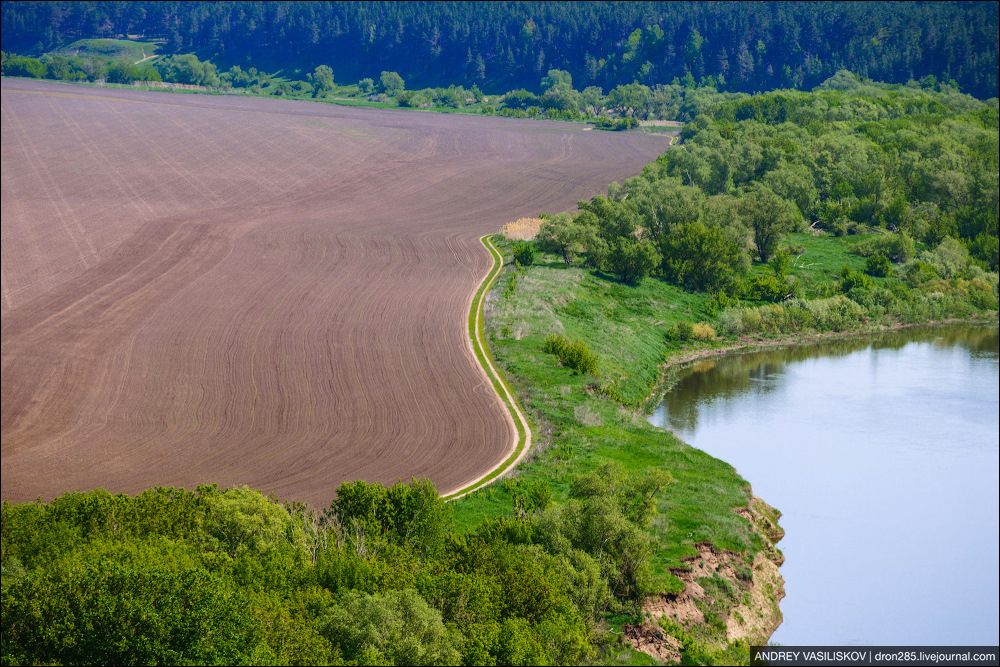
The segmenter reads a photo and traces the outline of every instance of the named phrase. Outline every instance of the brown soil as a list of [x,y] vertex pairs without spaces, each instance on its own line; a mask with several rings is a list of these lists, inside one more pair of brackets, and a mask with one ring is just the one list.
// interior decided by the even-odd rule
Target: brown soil
[[751,495],[749,506],[735,511],[750,522],[765,539],[766,549],[757,553],[750,568],[750,580],[740,578],[737,571],[744,565],[744,554],[718,549],[706,542],[694,544],[699,554],[682,559],[683,567],[670,569],[684,584],[683,592],[647,597],[642,610],[647,619],[642,626],[627,626],[623,627],[625,640],[637,649],[665,662],[679,662],[681,642],[659,626],[659,620],[664,617],[675,625],[688,630],[706,624],[705,615],[699,605],[712,602],[698,580],[707,577],[719,576],[729,581],[736,591],[739,603],[722,615],[726,630],[718,633],[718,644],[745,639],[752,644],[764,644],[781,623],[782,618],[778,603],[784,596],[784,582],[778,570],[785,557],[773,546],[784,534],[776,522],[779,513],[756,497]]
[[500,462],[515,434],[466,342],[466,319],[474,290],[492,262],[477,238],[520,216],[563,210],[638,171],[664,149],[662,141],[644,134],[589,132],[574,124],[353,108],[296,101],[100,89],[7,79],[2,82],[2,450],[2,499],[20,501],[98,487],[131,494],[154,485],[242,484],[325,507],[339,482],[357,478],[383,482],[427,476],[445,493]]

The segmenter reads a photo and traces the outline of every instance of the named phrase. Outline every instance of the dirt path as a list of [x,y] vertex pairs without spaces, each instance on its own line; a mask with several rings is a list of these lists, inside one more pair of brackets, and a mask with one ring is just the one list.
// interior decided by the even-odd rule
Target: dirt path
[[151,54],[148,56],[146,56],[144,49],[142,50],[143,58],[135,62],[136,65],[141,63],[152,59],[157,57],[157,55],[155,54]]
[[483,316],[486,297],[493,284],[501,273],[503,265],[503,258],[487,234],[479,239],[493,257],[494,263],[489,274],[483,280],[473,300],[470,316],[470,332],[469,343],[484,374],[492,385],[498,399],[504,407],[516,431],[510,446],[508,458],[487,471],[482,475],[459,488],[443,494],[448,500],[457,499],[499,478],[506,472],[514,468],[520,462],[530,449],[532,440],[532,433],[528,421],[515,400],[506,382],[493,364],[492,355],[483,339],[484,323]]

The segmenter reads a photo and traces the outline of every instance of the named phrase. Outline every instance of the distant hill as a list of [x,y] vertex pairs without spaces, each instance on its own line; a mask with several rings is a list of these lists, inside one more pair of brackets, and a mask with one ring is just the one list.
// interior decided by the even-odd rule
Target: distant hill
[[81,38],[141,36],[165,40],[163,54],[194,52],[222,67],[251,65],[271,71],[289,67],[309,71],[321,63],[330,66],[338,80],[376,79],[382,70],[396,71],[416,87],[447,84],[476,85],[490,93],[522,87],[537,91],[540,78],[551,68],[569,71],[577,88],[595,85],[606,89],[636,81],[650,86],[690,75],[727,91],[751,92],[781,88],[811,89],[843,68],[872,79],[898,84],[927,77],[954,82],[963,91],[984,99],[998,95],[998,4],[994,2],[885,3],[881,2],[766,3],[634,2],[447,2],[136,2],[2,2],[3,50],[24,55],[38,55]]

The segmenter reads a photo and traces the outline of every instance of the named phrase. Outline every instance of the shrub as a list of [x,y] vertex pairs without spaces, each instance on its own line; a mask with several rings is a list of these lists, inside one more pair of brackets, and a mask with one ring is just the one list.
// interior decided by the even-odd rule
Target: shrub
[[745,281],[742,290],[744,298],[757,301],[776,302],[782,300],[788,293],[788,286],[784,281],[774,276],[766,274],[757,274]]
[[956,239],[949,236],[943,239],[933,252],[925,251],[918,254],[918,259],[931,265],[942,278],[950,278],[958,274],[968,266],[969,259],[968,250],[965,245]]
[[710,317],[714,317],[722,311],[739,305],[739,299],[728,295],[720,291],[713,295],[710,300],[706,303],[706,312]]
[[870,257],[881,254],[893,262],[900,263],[908,262],[915,254],[915,245],[913,239],[905,233],[893,233],[873,236],[858,243],[852,248],[852,252],[863,257]]
[[672,340],[681,341],[690,341],[694,336],[694,327],[690,322],[682,321],[677,321],[670,331],[670,336]]
[[843,295],[837,295],[832,297],[802,302],[813,317],[817,329],[838,331],[849,328],[858,322],[865,312],[860,305]]
[[889,258],[881,254],[874,254],[867,258],[864,271],[867,275],[884,278],[890,274],[892,270],[892,263]]
[[922,284],[939,277],[937,271],[929,263],[919,260],[915,260],[904,266],[903,275],[904,279],[909,286],[914,288]]
[[599,357],[590,351],[584,341],[572,340],[561,334],[553,334],[548,337],[543,347],[543,351],[556,355],[562,365],[569,367],[583,374],[596,375],[598,370]]
[[534,249],[532,244],[524,241],[520,241],[514,244],[513,253],[514,259],[517,264],[522,267],[527,267],[533,264],[535,254]]
[[715,329],[710,325],[703,323],[697,323],[693,325],[693,337],[698,340],[714,340],[717,336]]
[[731,335],[737,335],[743,332],[742,308],[738,307],[728,307],[719,314],[718,319],[718,323],[722,330]]
[[863,273],[845,266],[841,268],[840,277],[841,279],[839,288],[842,293],[846,293],[856,287],[870,290],[875,285],[869,276]]
[[780,280],[784,280],[787,274],[791,259],[790,258],[790,253],[785,250],[780,250],[774,254],[768,263],[773,272],[775,277]]

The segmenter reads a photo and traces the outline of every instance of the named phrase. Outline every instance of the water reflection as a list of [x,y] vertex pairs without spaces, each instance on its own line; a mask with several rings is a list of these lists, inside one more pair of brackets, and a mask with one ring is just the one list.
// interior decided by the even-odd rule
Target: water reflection
[[1000,338],[997,327],[914,328],[870,338],[854,338],[703,360],[685,369],[650,421],[678,431],[686,441],[734,465],[753,485],[756,493],[783,511],[786,599],[782,604],[785,622],[772,639],[787,645],[830,644],[994,644],[1000,630],[1000,426]]
[[866,350],[882,352],[870,355],[870,362],[874,366],[891,351],[900,351],[914,343],[928,344],[940,350],[953,350],[958,358],[967,358],[969,367],[973,367],[978,359],[997,359],[998,331],[997,327],[914,327],[908,329],[866,336],[838,338],[826,341],[702,359],[682,370],[676,383],[664,397],[650,419],[654,425],[667,428],[683,436],[697,431],[699,416],[704,412],[719,414],[735,401],[754,400],[762,410],[766,407],[768,397],[780,394],[786,390],[786,369],[789,365],[819,358],[828,359],[842,358]]

